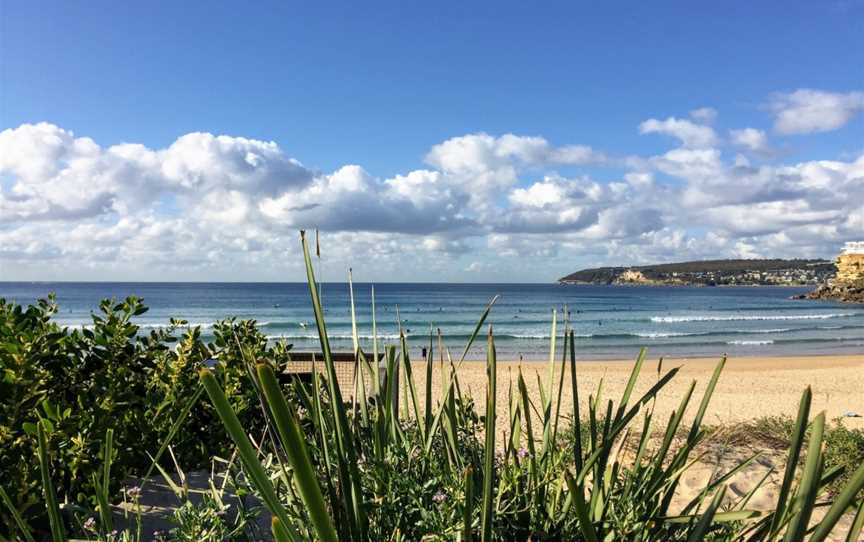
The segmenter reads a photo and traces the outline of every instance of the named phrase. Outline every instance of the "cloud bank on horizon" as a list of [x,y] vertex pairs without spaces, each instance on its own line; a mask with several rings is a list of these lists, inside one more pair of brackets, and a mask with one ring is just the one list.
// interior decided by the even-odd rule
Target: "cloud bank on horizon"
[[325,258],[338,269],[352,265],[370,280],[552,280],[580,265],[623,264],[720,257],[830,257],[844,241],[864,238],[864,151],[838,159],[797,161],[771,138],[799,137],[840,129],[864,110],[864,92],[835,92],[801,89],[771,96],[764,109],[773,117],[771,132],[750,126],[716,127],[723,114],[707,106],[678,117],[648,118],[636,128],[645,137],[665,137],[671,147],[661,154],[614,156],[583,141],[557,145],[538,135],[472,133],[450,138],[429,148],[422,168],[381,179],[355,163],[325,173],[313,169],[274,142],[197,132],[184,135],[158,150],[134,142],[103,146],[86,136],[47,122],[22,125],[0,131],[0,267],[5,279],[57,279],[91,277],[95,279],[300,280],[297,229],[321,229]]

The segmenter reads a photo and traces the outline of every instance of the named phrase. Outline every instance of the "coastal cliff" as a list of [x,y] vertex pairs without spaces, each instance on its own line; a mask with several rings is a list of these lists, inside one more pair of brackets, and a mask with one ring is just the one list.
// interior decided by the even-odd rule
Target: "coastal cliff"
[[864,303],[864,242],[853,242],[846,245],[836,261],[837,272],[834,278],[827,281],[812,292],[808,293],[805,297],[810,299],[833,300],[852,303]]

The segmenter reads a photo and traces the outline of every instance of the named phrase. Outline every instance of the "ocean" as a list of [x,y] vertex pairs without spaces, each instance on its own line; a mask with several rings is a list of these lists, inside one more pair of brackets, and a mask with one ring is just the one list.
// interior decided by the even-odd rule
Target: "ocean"
[[[380,344],[396,344],[398,336],[397,313],[415,354],[428,343],[430,330],[441,329],[453,357],[459,356],[486,304],[495,294],[500,296],[487,322],[493,326],[499,360],[547,360],[553,308],[559,311],[559,335],[565,310],[576,333],[576,351],[579,359],[624,359],[634,357],[642,345],[648,348],[650,356],[763,356],[864,353],[864,307],[830,302],[788,299],[811,288],[788,287],[648,287],[536,284],[492,284],[388,283],[375,285],[377,323]],[[27,304],[54,291],[61,309],[55,320],[65,326],[88,326],[100,299],[138,295],[151,310],[136,319],[143,331],[167,324],[170,317],[183,318],[207,335],[214,321],[230,317],[256,320],[261,331],[273,340],[287,340],[298,351],[316,350],[318,340],[306,283],[42,283],[0,282],[0,298]],[[321,290],[333,350],[351,351],[350,303],[347,283],[324,283]],[[360,341],[371,350],[371,284],[355,284],[355,299]],[[485,358],[485,328],[468,357],[475,359]]]

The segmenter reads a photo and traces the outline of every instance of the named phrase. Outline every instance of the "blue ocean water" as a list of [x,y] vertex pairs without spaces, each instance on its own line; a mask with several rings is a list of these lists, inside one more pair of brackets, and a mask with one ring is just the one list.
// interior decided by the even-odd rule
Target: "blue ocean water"
[[[395,344],[398,334],[397,312],[414,351],[429,343],[429,331],[440,328],[454,357],[460,354],[486,304],[495,294],[500,296],[487,322],[493,325],[499,359],[544,359],[548,357],[552,310],[557,308],[560,319],[566,309],[576,334],[576,351],[580,359],[631,358],[644,345],[652,356],[788,355],[864,353],[864,307],[830,302],[788,299],[809,288],[761,287],[647,287],[538,284],[478,284],[392,283],[375,285],[377,332],[381,344]],[[318,342],[306,283],[0,283],[0,297],[27,304],[54,291],[61,308],[55,320],[66,326],[85,326],[102,298],[142,297],[151,310],[136,320],[145,329],[166,325],[170,317],[184,318],[192,325],[200,325],[205,336],[214,321],[230,317],[256,320],[262,332],[274,340],[285,339],[297,350],[314,350]],[[334,350],[351,351],[350,301],[347,283],[328,283],[321,285],[328,329]],[[371,345],[371,284],[354,284],[359,336],[368,349]],[[468,356],[477,359],[484,357],[485,340],[482,336]]]

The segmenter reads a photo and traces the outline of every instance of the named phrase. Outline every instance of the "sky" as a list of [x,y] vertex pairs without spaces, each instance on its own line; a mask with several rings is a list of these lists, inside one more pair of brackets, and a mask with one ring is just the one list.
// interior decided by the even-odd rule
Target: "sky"
[[729,3],[671,2],[424,2],[143,2],[0,0],[0,280],[292,281],[304,279],[298,231],[320,229],[324,280],[342,280],[351,266],[357,281],[549,282],[583,267],[734,257],[833,257],[847,240],[864,240],[864,0]]

